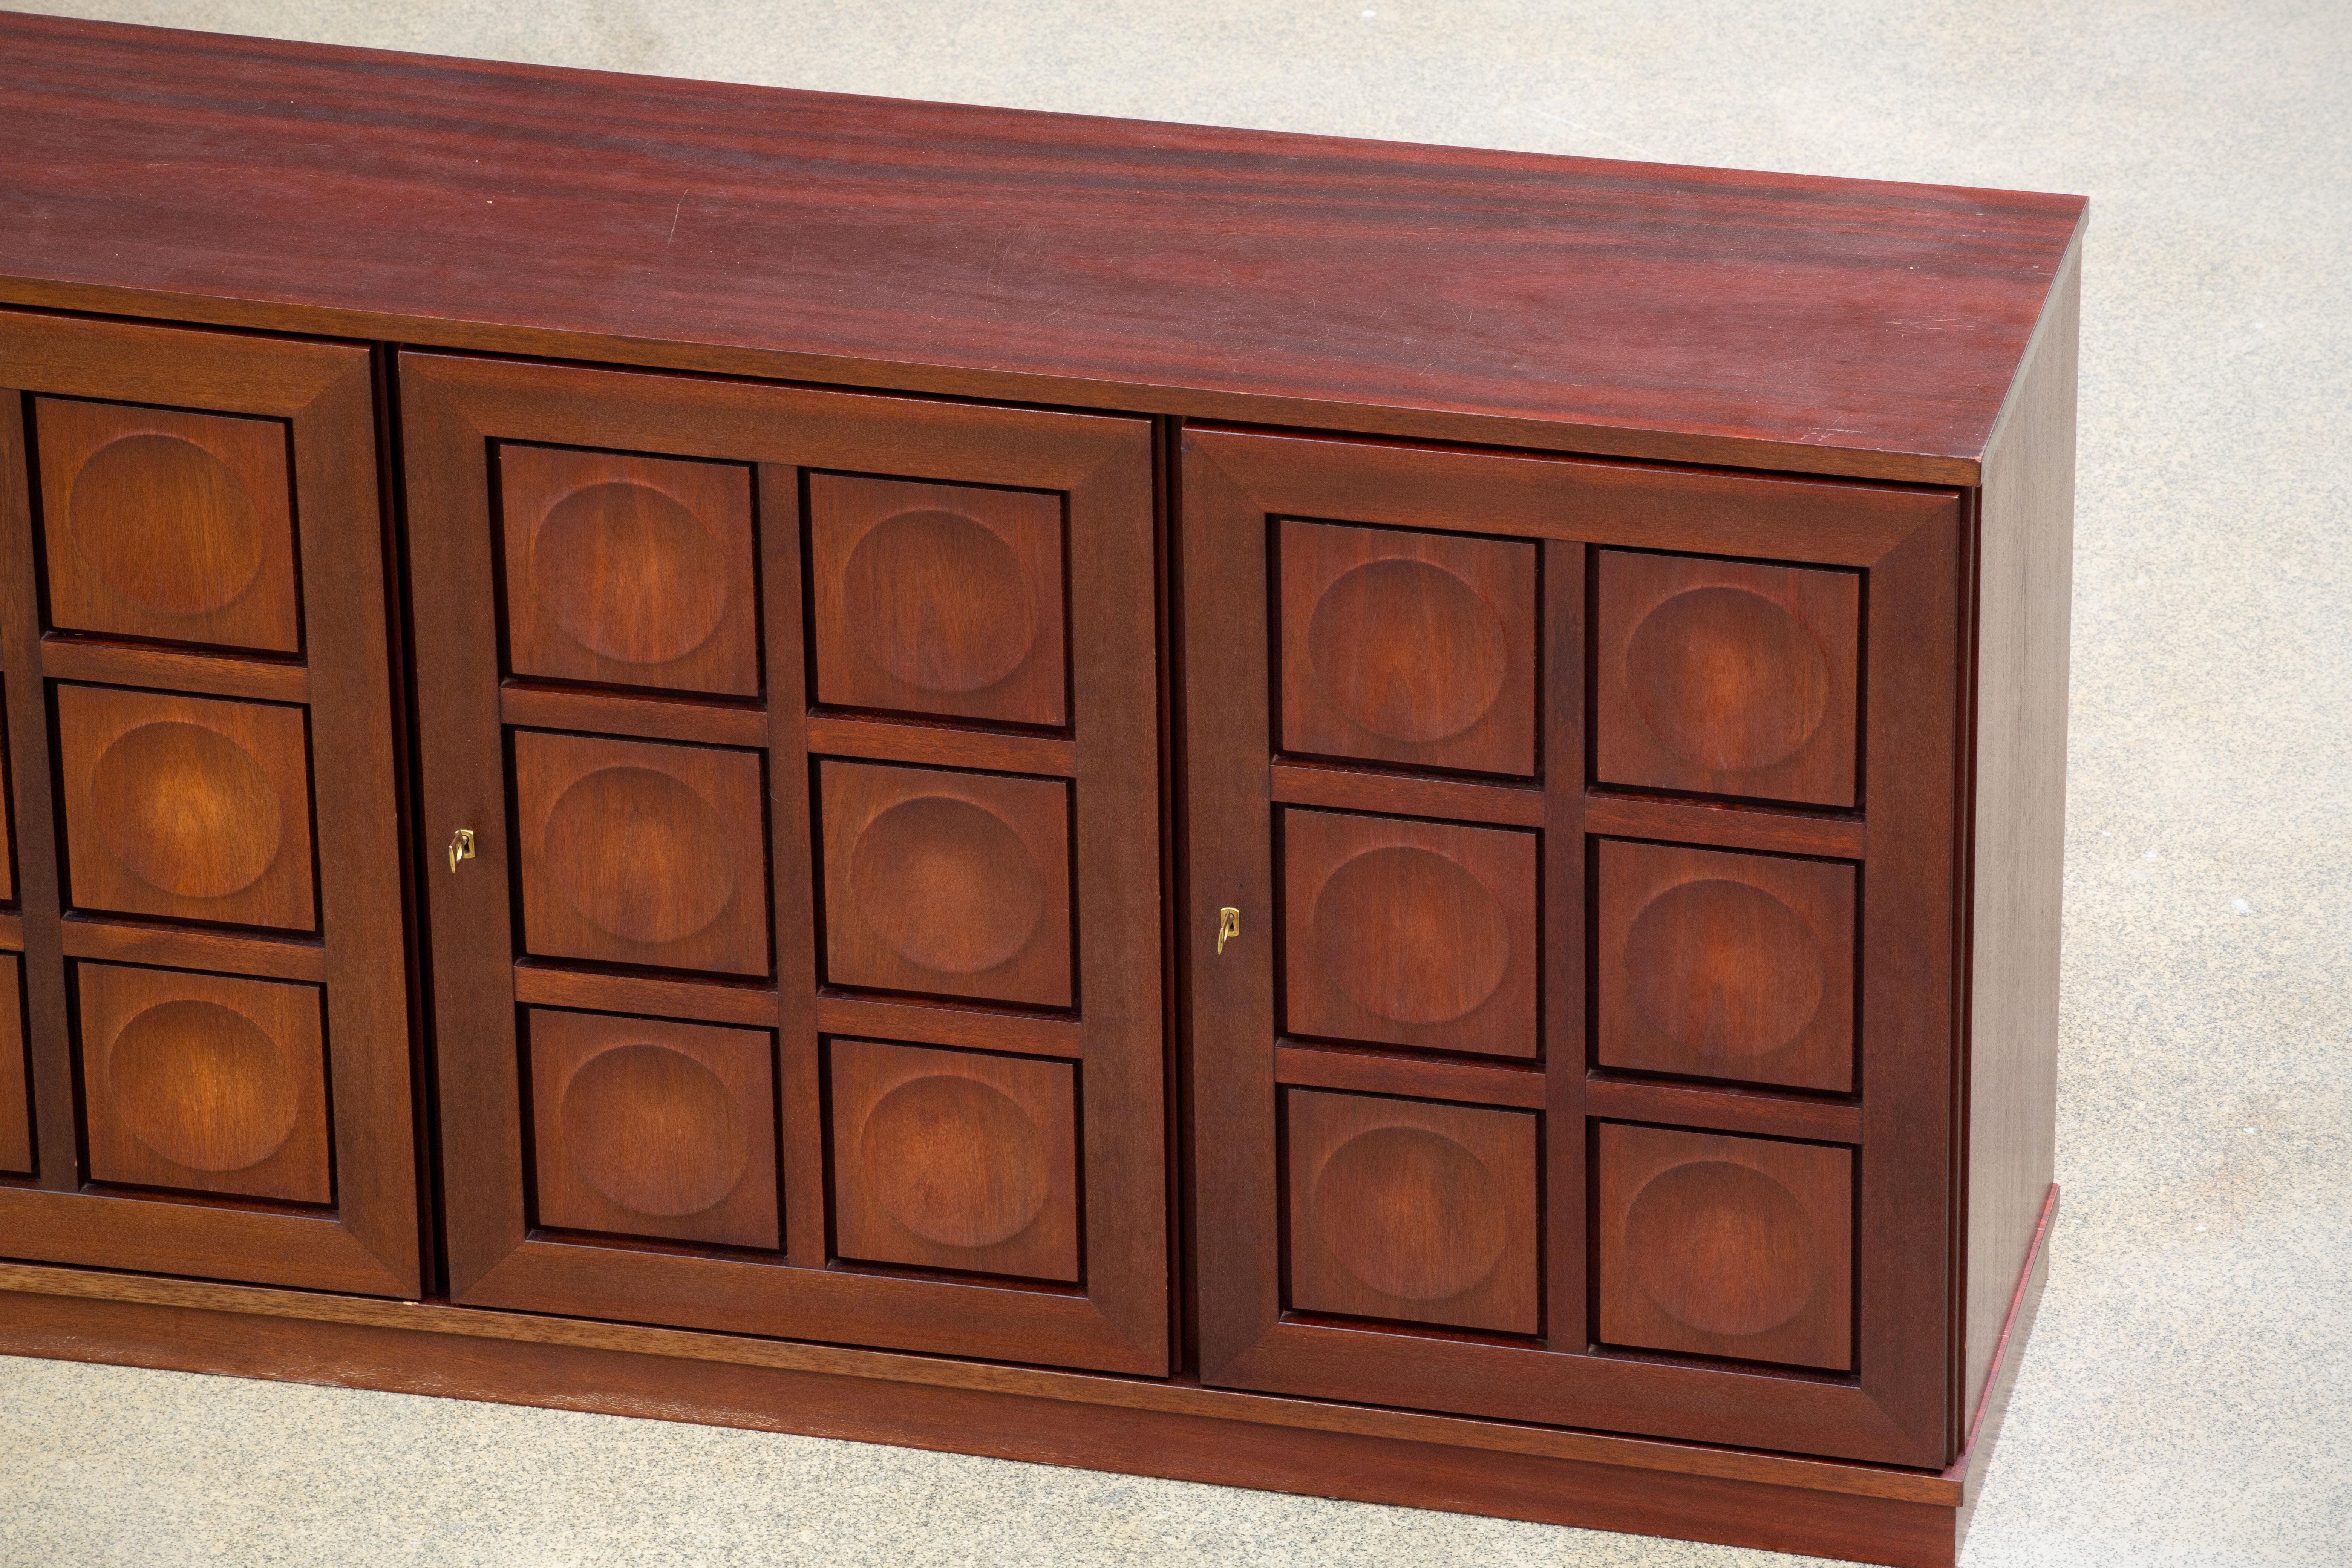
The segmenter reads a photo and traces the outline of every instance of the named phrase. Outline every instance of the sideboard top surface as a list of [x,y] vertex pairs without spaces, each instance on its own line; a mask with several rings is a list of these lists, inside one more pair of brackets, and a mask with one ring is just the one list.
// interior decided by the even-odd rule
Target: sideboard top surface
[[1971,484],[2086,205],[2074,196],[1761,174],[1182,126],[565,70],[0,14],[0,299],[28,304],[1001,398],[1920,481]]

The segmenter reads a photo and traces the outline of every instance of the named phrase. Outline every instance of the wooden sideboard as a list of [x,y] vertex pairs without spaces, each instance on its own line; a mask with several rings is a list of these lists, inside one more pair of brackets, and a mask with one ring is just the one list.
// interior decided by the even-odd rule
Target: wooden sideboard
[[2039,1295],[2050,1218],[2081,199],[1359,142],[656,80],[0,16],[0,678],[8,802],[0,1016],[0,1350],[720,1422],[1916,1564],[1951,1563]]

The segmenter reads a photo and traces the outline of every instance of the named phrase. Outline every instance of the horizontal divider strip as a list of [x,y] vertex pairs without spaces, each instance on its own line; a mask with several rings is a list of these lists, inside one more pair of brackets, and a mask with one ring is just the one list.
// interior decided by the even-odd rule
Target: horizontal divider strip
[[68,957],[217,972],[317,984],[327,978],[327,956],[321,946],[255,935],[235,935],[218,931],[120,924],[76,916],[62,921],[62,950]]
[[0,911],[0,949],[14,952],[22,952],[24,946],[23,920],[21,914],[14,911]]
[[820,994],[816,1000],[817,1028],[822,1033],[1007,1052],[1076,1060],[1083,1058],[1084,1028],[1076,1020],[980,1011],[950,1005],[891,1002]]
[[1411,1058],[1351,1050],[1321,1048],[1282,1043],[1276,1049],[1276,1080],[1281,1084],[1540,1110],[1546,1103],[1546,1074],[1532,1063],[1520,1067]]
[[534,728],[589,731],[661,740],[754,748],[767,745],[769,716],[761,710],[597,692],[507,687],[500,693],[501,721],[508,725]]
[[1546,817],[1545,792],[1538,786],[1476,783],[1453,779],[1412,777],[1277,762],[1272,765],[1272,795],[1275,800],[1294,805],[1531,826],[1541,826]]
[[774,1027],[778,1020],[778,1001],[773,990],[734,984],[562,970],[518,962],[513,972],[518,1004],[690,1019],[719,1025]]
[[1591,793],[1584,801],[1584,826],[1588,833],[1665,840],[1734,848],[1856,859],[1864,858],[1866,836],[1863,821],[1811,816],[1742,806],[1718,805]]
[[43,674],[50,679],[158,689],[289,703],[308,702],[310,673],[301,665],[66,639],[44,639],[40,646]]
[[1855,1104],[1807,1100],[1731,1088],[1706,1088],[1593,1079],[1585,1085],[1585,1107],[1589,1116],[1851,1144],[1860,1142],[1863,1127],[1862,1107]]
[[1073,741],[1061,737],[978,731],[882,721],[813,715],[806,721],[806,749],[812,754],[1068,777],[1076,774],[1076,747]]

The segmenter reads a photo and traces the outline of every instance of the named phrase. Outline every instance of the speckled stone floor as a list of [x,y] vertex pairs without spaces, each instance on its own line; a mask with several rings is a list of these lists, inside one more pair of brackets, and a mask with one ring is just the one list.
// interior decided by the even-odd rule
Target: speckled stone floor
[[[2343,473],[2352,437],[2352,7],[2340,0],[1984,0],[1886,6],[1865,0],[1603,0],[1600,4],[872,0],[862,5],[708,0],[497,7],[443,0],[91,0],[32,9],[378,46],[937,99],[1675,162],[2082,192],[2095,199],[2085,276],[2059,1161],[2066,1197],[2044,1306],[1964,1560],[1969,1565],[2345,1565],[2352,1550],[2352,567]],[[1771,1554],[798,1438],[406,1397],[0,1358],[0,1563],[14,1568],[212,1563],[528,1568],[576,1564],[1639,1564],[1762,1568]]]

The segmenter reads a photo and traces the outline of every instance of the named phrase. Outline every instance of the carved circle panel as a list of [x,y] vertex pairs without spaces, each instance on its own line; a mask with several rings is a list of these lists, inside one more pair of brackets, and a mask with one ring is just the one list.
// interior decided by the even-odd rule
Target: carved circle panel
[[324,1055],[319,994],[313,986],[82,962],[74,966],[89,1173],[94,1181],[316,1204],[331,1201]]
[[1822,648],[1792,615],[1771,600],[1743,589],[1712,586],[1681,593],[1653,609],[1635,628],[1626,653],[1630,693],[1645,724],[1675,755],[1711,772],[1747,772],[1785,761],[1816,733],[1827,707],[1831,676]]
[[1848,806],[1857,803],[1861,576],[1851,573],[1606,549],[1599,553],[1593,716],[1598,777],[1604,783]]
[[750,468],[741,465],[509,444],[498,448],[497,475],[505,536],[509,658],[516,675],[743,696],[761,690],[757,592]]
[[580,646],[610,659],[645,667],[683,659],[708,642],[727,612],[727,564],[721,546],[685,507],[667,494],[640,482],[608,481],[588,485],[565,497],[548,512],[532,547],[533,587],[563,632]]
[[731,750],[518,731],[514,738],[515,795],[521,833],[521,886],[525,945],[539,955],[762,976],[770,971],[765,794],[759,754]]
[[747,1161],[746,1140],[727,1088],[712,1072],[689,1058],[654,1045],[637,1043],[599,1054],[575,1075],[563,1098],[562,1118],[575,1164],[587,1183],[619,1205],[645,1215],[669,1217],[702,1212],[722,1200],[741,1179]]
[[929,795],[902,801],[879,814],[856,843],[848,882],[872,929],[900,956],[921,968],[954,974],[978,974],[995,968],[1015,957],[1033,938],[1045,907],[1045,879],[1026,846],[1001,818],[961,798]]
[[825,900],[825,976],[832,984],[1065,1007],[1072,1001],[1069,908],[1068,790],[1061,782],[837,762],[825,762],[821,770]]
[[92,831],[124,868],[152,888],[185,900],[215,900],[245,890],[265,875],[283,846],[282,822],[272,784],[251,754],[216,731],[182,721],[145,723],[121,735],[100,754],[91,774]]
[[300,709],[64,685],[56,693],[71,901],[79,908],[306,931],[315,926],[308,734]]
[[1323,1235],[1341,1268],[1376,1290],[1408,1300],[1433,1301],[1457,1296],[1484,1281],[1500,1260],[1508,1238],[1497,1183],[1478,1159],[1456,1142],[1420,1128],[1390,1126],[1359,1134],[1335,1151],[1315,1184],[1314,1198]]
[[300,645],[285,426],[271,420],[43,398],[37,401],[52,616],[58,626],[136,637],[289,652]]
[[986,1248],[1012,1239],[1036,1219],[1049,1197],[1051,1184],[1045,1140],[1020,1105],[989,1084],[962,1077],[942,1076],[913,1079],[886,1094],[868,1117],[860,1144],[866,1176],[877,1199],[900,1225],[926,1239],[957,1248]]
[[1420,847],[1371,849],[1347,861],[1325,883],[1315,902],[1316,954],[1334,984],[1368,1010],[1401,1024],[1443,1024],[1460,1019],[1498,990],[1512,959],[1509,922],[1490,890],[1458,863]]
[[1532,834],[1292,808],[1283,815],[1286,1030],[1292,1035],[1518,1057],[1536,1054],[1536,846]]
[[1519,775],[1535,772],[1536,551],[1529,543],[1463,535],[1286,521],[1281,524],[1279,602],[1283,747],[1286,751]]
[[1525,1113],[1294,1089],[1284,1099],[1290,1159],[1291,1307],[1300,1310],[1530,1333],[1538,1331],[1536,1271],[1538,1260],[1535,1118]]
[[780,1244],[772,1036],[759,1031],[533,1008],[527,1020],[531,1068],[538,1224],[559,1227],[772,1249]]
[[158,1004],[135,1016],[116,1037],[110,1058],[109,1084],[120,1115],[133,1137],[163,1158],[191,1169],[218,1173],[240,1171],[262,1163],[280,1149],[293,1131],[299,1109],[297,1092],[275,1044],[248,1017],[212,1001],[180,1000]]
[[562,883],[570,905],[597,929],[631,942],[658,945],[677,942],[705,931],[731,902],[737,891],[737,868],[728,855],[725,831],[711,804],[673,775],[642,767],[613,766],[587,773],[568,787],[547,814],[546,847],[549,863],[571,867],[574,873]]
[[1840,1091],[1854,1086],[1853,936],[1858,903],[1855,870],[1850,864],[1605,839],[1599,845],[1596,979],[1599,1058],[1602,1066]]
[[1823,998],[1824,965],[1814,934],[1785,903],[1748,883],[1709,878],[1673,887],[1642,910],[1627,935],[1624,960],[1635,1007],[1664,1034],[1696,1051],[1735,1058],[1760,1056],[1785,1047],[1811,1022]]
[[1341,710],[1372,735],[1417,745],[1449,739],[1471,728],[1493,710],[1509,672],[1508,633],[1497,613],[1469,584],[1441,566],[1413,559],[1390,558],[1352,568],[1332,584],[1318,600],[1309,622],[1307,647],[1319,684]]
[[828,1044],[835,1243],[840,1257],[870,1261],[1068,1281],[1079,1277],[1076,1192],[1076,1076],[1066,1062],[838,1038]]
[[1015,723],[1058,726],[1067,722],[1062,506],[1059,496],[956,485],[817,473],[808,479],[812,604],[817,700],[830,705],[903,710]]
[[1756,1138],[1603,1123],[1599,1133],[1595,1238],[1600,1256],[1600,1337],[1612,1343],[1842,1370],[1851,1365],[1853,1153],[1849,1150]]

